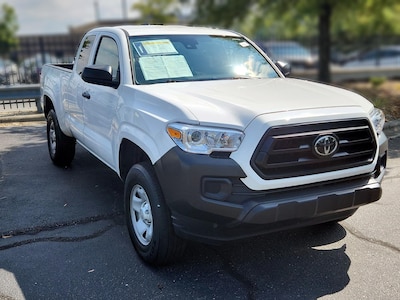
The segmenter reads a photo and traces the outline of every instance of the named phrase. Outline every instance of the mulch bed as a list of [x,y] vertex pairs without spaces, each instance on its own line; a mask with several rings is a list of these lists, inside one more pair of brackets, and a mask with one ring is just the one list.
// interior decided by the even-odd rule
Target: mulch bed
[[400,120],[400,81],[394,81],[388,80],[375,85],[371,82],[355,82],[345,83],[340,86],[345,88],[356,92],[360,94],[369,100],[377,107],[383,110],[388,121],[395,120]]

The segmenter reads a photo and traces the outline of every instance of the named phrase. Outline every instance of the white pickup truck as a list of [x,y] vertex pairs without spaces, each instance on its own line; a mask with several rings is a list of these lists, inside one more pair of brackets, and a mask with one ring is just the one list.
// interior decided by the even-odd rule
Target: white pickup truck
[[134,247],[144,261],[157,265],[169,263],[182,256],[187,240],[216,243],[249,237],[274,231],[345,219],[350,216],[361,206],[378,200],[382,196],[381,184],[386,166],[388,143],[383,130],[384,114],[363,97],[345,90],[309,81],[287,78],[288,68],[282,63],[275,63],[250,40],[238,33],[226,30],[177,26],[144,25],[98,28],[90,31],[84,36],[78,49],[74,64],[43,66],[41,77],[42,100],[47,123],[48,150],[53,163],[62,167],[72,163],[77,142],[117,173],[125,184],[124,198],[127,224]]

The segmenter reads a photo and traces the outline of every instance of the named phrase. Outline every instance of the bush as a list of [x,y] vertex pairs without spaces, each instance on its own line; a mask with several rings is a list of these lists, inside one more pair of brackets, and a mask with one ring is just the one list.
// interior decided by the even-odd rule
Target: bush
[[373,87],[376,88],[377,88],[383,84],[387,79],[386,77],[372,77],[371,79],[370,77],[370,82]]

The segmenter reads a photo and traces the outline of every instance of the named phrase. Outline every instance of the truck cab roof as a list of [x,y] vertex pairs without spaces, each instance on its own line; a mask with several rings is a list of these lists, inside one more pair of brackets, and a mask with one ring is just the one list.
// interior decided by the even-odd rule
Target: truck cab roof
[[120,25],[122,26],[106,27],[102,27],[91,30],[93,31],[119,29],[125,31],[130,36],[150,35],[171,34],[193,34],[225,36],[241,36],[241,35],[233,31],[215,28],[207,27],[198,27],[179,25]]

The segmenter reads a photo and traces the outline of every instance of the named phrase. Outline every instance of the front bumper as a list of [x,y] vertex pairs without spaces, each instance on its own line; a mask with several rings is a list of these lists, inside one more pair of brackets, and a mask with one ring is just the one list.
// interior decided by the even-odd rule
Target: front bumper
[[246,187],[240,179],[245,177],[245,173],[235,161],[229,158],[214,158],[210,156],[192,154],[184,152],[177,147],[173,148],[155,164],[155,169],[167,203],[171,212],[172,221],[176,234],[184,238],[209,243],[216,243],[249,237],[280,230],[305,226],[342,219],[352,215],[358,207],[379,200],[382,194],[381,183],[386,165],[387,153],[387,141],[383,140],[379,149],[380,153],[377,165],[373,173],[321,183],[271,190],[255,191]]

